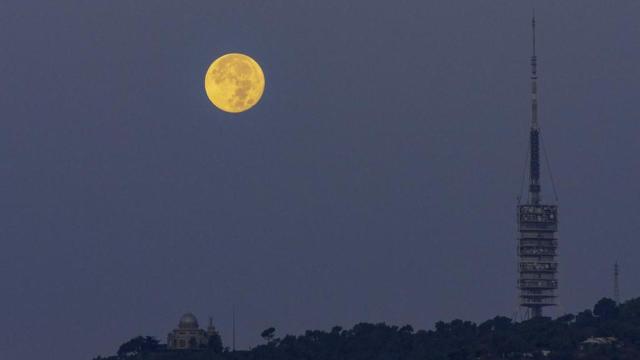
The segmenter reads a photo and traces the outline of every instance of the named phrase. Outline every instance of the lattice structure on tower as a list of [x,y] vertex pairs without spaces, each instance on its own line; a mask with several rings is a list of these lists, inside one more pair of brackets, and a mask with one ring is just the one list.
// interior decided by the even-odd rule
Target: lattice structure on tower
[[540,317],[544,307],[556,305],[556,291],[558,287],[557,274],[558,269],[557,254],[558,241],[556,236],[558,221],[558,210],[557,205],[543,203],[541,197],[540,172],[540,129],[538,124],[537,71],[537,59],[535,51],[535,16],[532,20],[533,38],[533,53],[531,59],[531,121],[529,141],[529,177],[528,198],[526,203],[518,203],[518,273],[519,305],[525,309],[530,317]]

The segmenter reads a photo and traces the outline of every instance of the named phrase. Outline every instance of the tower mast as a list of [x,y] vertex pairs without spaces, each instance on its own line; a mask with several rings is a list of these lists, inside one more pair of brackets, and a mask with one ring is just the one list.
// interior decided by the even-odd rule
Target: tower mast
[[531,113],[530,136],[530,168],[529,175],[530,179],[529,190],[529,204],[539,204],[540,200],[540,156],[538,116],[537,81],[537,60],[536,53],[535,12],[532,18],[532,45],[531,68]]
[[532,35],[531,78],[531,119],[529,137],[529,194],[527,203],[518,206],[518,221],[519,237],[518,241],[519,273],[518,283],[519,295],[519,305],[528,310],[528,314],[532,317],[542,317],[542,308],[555,305],[557,282],[556,276],[558,264],[556,258],[557,240],[555,234],[557,230],[557,205],[546,205],[541,203],[540,169],[540,130],[538,122],[538,117],[536,37],[535,30],[536,24],[534,12],[532,19]]

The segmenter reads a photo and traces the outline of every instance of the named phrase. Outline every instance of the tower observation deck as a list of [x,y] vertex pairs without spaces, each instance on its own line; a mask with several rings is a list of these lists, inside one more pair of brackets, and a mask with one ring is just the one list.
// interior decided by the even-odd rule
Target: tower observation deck
[[529,138],[529,179],[528,198],[525,204],[518,203],[518,229],[519,233],[518,244],[518,277],[517,286],[519,290],[519,305],[527,310],[530,317],[542,317],[542,308],[555,305],[556,293],[558,286],[557,276],[558,263],[556,258],[557,254],[557,240],[556,236],[558,220],[557,205],[543,204],[541,198],[540,173],[540,130],[538,125],[537,112],[538,101],[537,96],[537,61],[535,49],[535,16],[532,20],[533,40],[533,53],[531,59],[531,122]]

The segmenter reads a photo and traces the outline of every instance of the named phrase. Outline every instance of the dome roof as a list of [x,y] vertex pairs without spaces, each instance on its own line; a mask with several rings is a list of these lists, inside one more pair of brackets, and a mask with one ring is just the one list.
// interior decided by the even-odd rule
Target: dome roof
[[195,316],[191,313],[187,313],[182,316],[178,325],[179,329],[198,329],[199,325],[197,320]]

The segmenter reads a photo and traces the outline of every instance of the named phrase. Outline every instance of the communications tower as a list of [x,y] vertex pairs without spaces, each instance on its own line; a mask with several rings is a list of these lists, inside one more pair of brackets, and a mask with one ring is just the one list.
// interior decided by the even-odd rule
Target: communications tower
[[535,50],[535,15],[532,19],[533,43],[533,52],[531,58],[531,120],[529,138],[529,177],[528,198],[524,204],[519,201],[518,208],[518,229],[519,233],[518,246],[518,263],[519,275],[517,284],[519,291],[519,305],[528,311],[528,317],[540,317],[544,307],[556,305],[556,292],[558,285],[556,276],[558,267],[557,257],[557,240],[556,236],[558,220],[557,215],[557,205],[543,203],[541,197],[540,174],[540,130],[537,117],[537,60]]

